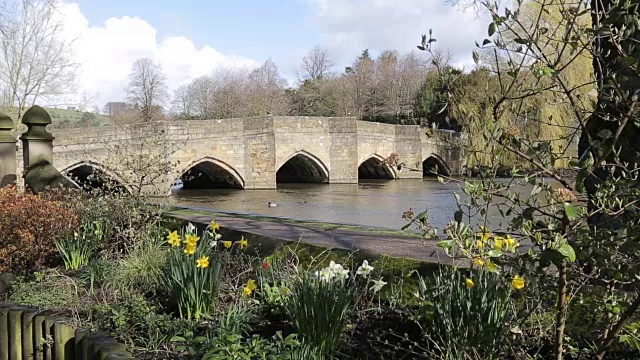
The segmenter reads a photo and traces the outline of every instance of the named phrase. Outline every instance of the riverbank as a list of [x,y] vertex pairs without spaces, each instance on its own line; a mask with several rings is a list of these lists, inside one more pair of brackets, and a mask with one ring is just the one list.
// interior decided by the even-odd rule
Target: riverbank
[[297,242],[333,249],[339,249],[359,252],[366,256],[375,256],[384,255],[414,259],[434,263],[451,263],[451,259],[445,255],[443,251],[436,246],[437,240],[423,240],[418,235],[404,231],[395,231],[382,228],[364,227],[342,224],[287,219],[271,217],[228,213],[183,207],[173,207],[164,212],[165,215],[196,224],[208,224],[213,220],[220,224],[224,231],[251,239]]

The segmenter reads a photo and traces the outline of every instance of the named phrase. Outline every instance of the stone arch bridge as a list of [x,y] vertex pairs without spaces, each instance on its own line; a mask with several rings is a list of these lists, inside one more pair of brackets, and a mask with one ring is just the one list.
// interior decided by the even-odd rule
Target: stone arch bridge
[[54,137],[54,165],[58,170],[79,180],[89,182],[92,174],[100,173],[117,183],[127,184],[133,167],[159,173],[139,182],[146,192],[168,193],[177,179],[182,179],[185,188],[274,189],[280,182],[356,183],[361,179],[393,179],[420,178],[437,166],[437,171],[449,175],[457,175],[464,165],[460,143],[464,138],[464,134],[436,130],[429,135],[419,126],[394,125],[359,121],[353,118],[297,117],[265,116],[250,118],[185,121],[173,121],[93,128],[52,130]]

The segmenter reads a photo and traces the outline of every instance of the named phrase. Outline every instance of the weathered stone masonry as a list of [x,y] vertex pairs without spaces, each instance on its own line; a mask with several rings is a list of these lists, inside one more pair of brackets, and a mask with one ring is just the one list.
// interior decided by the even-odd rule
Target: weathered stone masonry
[[[166,146],[179,144],[177,151],[170,154],[170,160],[179,164],[158,191],[168,191],[172,182],[191,169],[205,173],[210,181],[229,184],[242,189],[274,189],[278,181],[286,182],[299,180],[315,182],[344,183],[356,183],[360,177],[402,178],[421,178],[424,160],[436,161],[443,171],[454,175],[459,173],[464,165],[459,143],[463,140],[464,134],[437,131],[430,137],[418,126],[406,126],[365,122],[350,118],[264,116],[251,118],[161,122],[144,125],[129,125],[82,129],[54,130],[54,166],[63,173],[82,167],[91,167],[99,169],[117,180],[126,169],[117,165],[106,168],[104,164],[119,164],[110,159],[109,144],[120,142],[135,142],[137,134],[159,137]],[[396,153],[401,167],[389,165],[383,161]]]

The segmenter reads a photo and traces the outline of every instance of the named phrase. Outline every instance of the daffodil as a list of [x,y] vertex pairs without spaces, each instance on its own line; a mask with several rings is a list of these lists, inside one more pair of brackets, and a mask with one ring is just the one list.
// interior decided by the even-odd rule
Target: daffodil
[[520,277],[519,275],[515,275],[511,283],[512,287],[517,290],[522,290],[525,286],[525,282],[524,278]]
[[491,239],[492,235],[486,227],[482,226],[480,226],[481,233],[476,233],[476,237],[479,239],[476,241],[476,245],[479,249],[485,246],[487,242]]
[[195,231],[196,227],[191,223],[189,223],[186,228],[186,232],[190,234],[191,234]]
[[485,264],[485,268],[489,271],[497,271],[498,267],[497,265],[492,262],[489,262]]
[[371,266],[369,264],[367,260],[364,260],[361,266],[359,266],[356,272],[357,275],[360,275],[366,277],[369,275],[374,268]]
[[241,250],[242,250],[248,246],[248,241],[242,235],[241,241],[240,239],[237,243],[239,246]]
[[255,280],[251,279],[250,279],[244,287],[243,290],[243,294],[246,296],[250,296],[256,288],[256,284]]
[[475,258],[474,261],[475,264],[481,267],[485,265],[485,261],[482,259],[478,257],[479,258]]
[[291,292],[289,288],[287,287],[283,287],[280,289],[280,293],[285,296],[288,296]]
[[505,240],[505,246],[507,249],[508,250],[513,252],[519,245],[519,244],[514,238],[509,235],[507,235],[507,237]]
[[207,268],[209,265],[209,258],[208,256],[204,256],[202,257],[196,261],[197,267],[200,268]]
[[212,220],[210,224],[210,230],[214,232],[219,230],[220,229],[220,225],[213,220]]
[[224,246],[224,247],[228,249],[229,248],[234,244],[230,241],[222,241],[222,243]]
[[316,271],[315,275],[323,281],[328,281],[334,278],[337,275],[328,267],[325,268],[321,270],[317,271]]
[[374,294],[380,291],[387,283],[382,280],[384,278],[380,278],[380,280],[372,280],[373,284],[374,285],[369,288],[374,292]]
[[465,283],[468,289],[469,288],[473,288],[475,285],[472,279],[468,278],[465,278]]
[[200,238],[200,237],[197,236],[192,234],[188,234],[185,239],[184,242],[187,246],[193,246],[195,247]]
[[196,248],[195,244],[191,245],[192,244],[187,244],[185,248],[184,249],[184,253],[188,255],[192,255],[195,254]]
[[169,234],[167,238],[168,239],[168,243],[173,247],[177,247],[180,246],[181,240],[180,234],[179,236],[176,230],[172,232],[169,232]]
[[503,237],[495,237],[494,240],[494,245],[493,243],[494,250],[502,251],[505,241]]

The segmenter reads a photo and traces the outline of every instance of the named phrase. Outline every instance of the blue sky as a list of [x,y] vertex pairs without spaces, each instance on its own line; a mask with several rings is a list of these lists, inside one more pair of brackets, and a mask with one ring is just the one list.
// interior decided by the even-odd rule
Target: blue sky
[[261,61],[270,57],[279,63],[287,63],[290,54],[304,51],[320,42],[320,35],[313,23],[310,12],[310,6],[302,0],[236,0],[228,1],[220,0],[202,1],[188,0],[182,1],[164,0],[78,0],[78,4],[91,25],[100,25],[110,18],[125,16],[139,17],[151,23],[156,29],[160,38],[179,35],[188,37],[199,47],[209,45],[223,53],[231,53]]
[[441,0],[212,0],[206,1],[184,0],[62,0],[61,15],[69,40],[74,40],[74,55],[80,65],[78,76],[83,92],[97,98],[96,102],[123,100],[123,91],[133,62],[140,57],[148,57],[160,63],[168,78],[169,87],[173,89],[199,76],[205,75],[220,67],[255,67],[270,57],[276,62],[282,75],[292,83],[296,80],[294,74],[306,52],[317,44],[327,49],[338,73],[348,65],[367,47],[374,56],[384,50],[395,49],[402,53],[414,51],[421,35],[431,29],[438,40],[437,47],[449,50],[456,65],[470,66],[474,42],[485,37],[488,21],[474,13],[462,12]]

